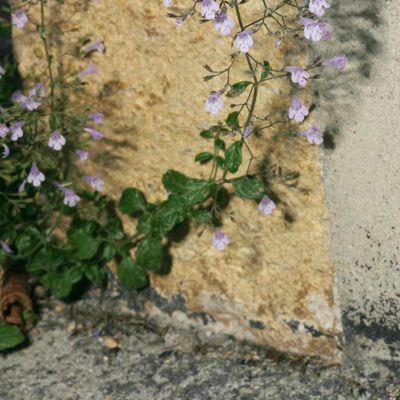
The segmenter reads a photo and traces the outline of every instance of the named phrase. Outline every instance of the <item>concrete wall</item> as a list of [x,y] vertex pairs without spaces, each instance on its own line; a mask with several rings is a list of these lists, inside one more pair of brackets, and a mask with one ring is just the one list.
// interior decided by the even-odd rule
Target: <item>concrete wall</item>
[[350,58],[350,69],[343,75],[331,74],[328,79],[321,80],[316,87],[316,100],[322,108],[320,116],[325,123],[334,148],[320,152],[328,204],[331,214],[332,254],[337,270],[338,287],[347,346],[345,348],[346,360],[357,368],[371,372],[384,367],[399,369],[400,363],[400,268],[399,264],[400,214],[400,55],[400,1],[361,0],[349,2],[342,0],[336,2],[329,14],[336,31],[335,41],[327,46],[315,46],[315,52],[322,50],[327,57],[343,53]]

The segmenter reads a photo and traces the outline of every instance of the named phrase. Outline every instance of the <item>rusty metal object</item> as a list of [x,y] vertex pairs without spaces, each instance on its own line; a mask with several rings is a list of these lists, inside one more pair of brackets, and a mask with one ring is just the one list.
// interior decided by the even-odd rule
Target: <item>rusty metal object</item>
[[16,325],[25,330],[31,329],[32,321],[23,319],[23,311],[33,311],[33,303],[30,295],[31,291],[31,288],[26,274],[8,269],[5,272],[2,281],[0,293],[0,319],[10,324]]

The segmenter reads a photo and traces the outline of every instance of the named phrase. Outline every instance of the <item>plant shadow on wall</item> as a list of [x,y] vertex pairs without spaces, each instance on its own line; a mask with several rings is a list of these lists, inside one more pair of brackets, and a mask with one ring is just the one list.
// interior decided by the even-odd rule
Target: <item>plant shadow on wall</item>
[[[317,80],[314,86],[314,95],[317,105],[327,112],[327,126],[324,133],[324,148],[335,149],[335,138],[341,131],[342,121],[348,120],[352,113],[352,105],[359,95],[359,90],[370,77],[373,59],[382,51],[382,45],[376,37],[376,30],[382,25],[381,12],[385,4],[383,0],[361,0],[353,1],[341,0],[333,3],[328,16],[335,28],[335,50],[345,55],[351,60],[352,68],[347,71],[345,75],[338,76],[334,79]],[[317,51],[323,55],[332,53],[332,47],[318,45]]]
[[[82,101],[86,87],[96,73],[93,52],[100,56],[106,52],[104,41],[93,42],[90,37],[76,37],[71,44],[62,43],[61,37],[72,30],[59,19],[61,2],[51,9],[45,0],[27,0],[12,10],[12,25],[23,33],[26,25],[32,29],[30,33],[41,45],[42,60],[37,60],[37,71],[32,68],[23,86],[30,91],[14,93],[0,115],[0,141],[3,151],[0,167],[0,192],[5,201],[0,203],[0,268],[13,273],[21,268],[55,297],[66,300],[76,297],[89,284],[105,288],[109,274],[108,265],[113,261],[117,266],[117,276],[127,289],[138,290],[149,285],[149,273],[168,273],[173,261],[169,251],[172,243],[181,243],[193,225],[200,235],[207,230],[213,233],[211,241],[216,250],[223,251],[230,242],[228,235],[222,231],[224,221],[229,217],[234,223],[234,215],[227,207],[233,196],[249,202],[267,219],[278,206],[284,208],[285,221],[292,224],[295,220],[284,199],[285,191],[274,191],[280,186],[295,188],[299,178],[298,172],[287,170],[281,163],[281,155],[289,154],[294,164],[298,162],[298,153],[290,150],[303,148],[306,155],[315,151],[306,145],[322,145],[322,133],[316,123],[302,131],[302,124],[311,113],[312,108],[299,98],[315,70],[330,68],[344,70],[346,59],[340,56],[323,62],[319,57],[307,64],[291,50],[279,66],[275,66],[273,60],[258,59],[252,48],[256,40],[275,40],[276,46],[303,47],[305,38],[317,41],[330,38],[332,28],[325,20],[315,19],[326,11],[315,6],[314,1],[300,6],[296,0],[284,0],[271,7],[264,1],[261,16],[244,26],[241,10],[247,1],[195,1],[190,9],[180,9],[168,14],[180,27],[187,18],[200,15],[200,20],[214,25],[215,30],[225,36],[233,35],[233,51],[225,69],[217,70],[206,64],[204,81],[212,81],[213,90],[206,99],[204,110],[215,116],[229,107],[228,114],[199,133],[210,149],[196,155],[194,161],[210,169],[206,179],[192,178],[172,169],[165,172],[161,179],[166,195],[162,201],[151,202],[140,189],[132,187],[124,190],[117,203],[103,194],[104,182],[99,176],[87,176],[82,164],[94,156],[89,151],[96,142],[97,158],[107,167],[119,158],[99,152],[104,134],[97,129],[103,122],[103,114]],[[279,96],[273,99],[269,116],[261,112],[260,99],[265,87],[274,88],[273,82],[290,82],[293,96],[278,90]],[[23,341],[10,326],[11,318],[0,323],[0,351]],[[135,221],[135,233],[126,235],[119,213]],[[106,106],[112,106],[113,86],[118,91],[119,81],[108,86]],[[245,80],[238,80],[230,73],[238,67]],[[256,149],[266,134],[267,152]],[[11,304],[16,313],[22,314],[21,304]],[[52,25],[47,26],[46,11],[50,11]],[[3,77],[12,66],[8,65],[0,70]],[[103,101],[94,101],[94,107],[105,106]],[[121,147],[130,144],[124,140],[117,143]],[[283,142],[291,144],[278,149]],[[11,288],[7,281],[3,288]]]

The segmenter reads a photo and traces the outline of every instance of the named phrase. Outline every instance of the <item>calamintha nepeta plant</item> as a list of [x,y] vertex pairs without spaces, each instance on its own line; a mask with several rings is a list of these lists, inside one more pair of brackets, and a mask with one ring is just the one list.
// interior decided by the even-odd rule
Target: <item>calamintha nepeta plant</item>
[[[279,46],[288,37],[301,42],[304,38],[313,41],[330,40],[333,30],[329,23],[320,18],[330,6],[326,0],[311,0],[305,3],[295,0],[284,0],[280,2],[241,0],[222,1],[206,0],[195,0],[191,8],[174,13],[168,12],[168,16],[175,19],[178,27],[182,26],[185,20],[199,12],[202,22],[213,21],[215,32],[225,36],[232,35],[235,52],[231,54],[231,63],[221,71],[215,71],[208,65],[203,66],[211,74],[204,77],[205,82],[221,75],[226,75],[226,84],[218,90],[214,90],[205,101],[205,111],[218,116],[224,107],[223,95],[229,99],[248,93],[244,103],[230,105],[237,111],[230,112],[224,121],[199,134],[205,138],[214,140],[214,152],[199,153],[195,159],[202,164],[212,161],[211,178],[216,186],[217,195],[226,185],[232,185],[234,194],[246,200],[251,199],[259,202],[258,209],[266,215],[270,215],[277,206],[268,195],[268,189],[260,176],[247,174],[233,179],[227,175],[237,173],[243,161],[242,151],[246,148],[250,155],[250,162],[247,172],[254,157],[250,144],[253,129],[261,130],[271,128],[285,121],[271,121],[269,117],[261,118],[254,114],[259,94],[259,87],[271,81],[289,77],[294,85],[299,89],[304,88],[312,77],[311,71],[322,66],[331,66],[343,71],[348,60],[342,55],[322,62],[319,57],[308,66],[287,66],[281,70],[272,69],[269,62],[264,60],[257,60],[251,51],[257,36],[261,41],[264,34],[277,39],[274,45]],[[288,108],[288,118],[296,123],[302,123],[309,114],[309,110],[301,101],[298,96],[294,95]],[[239,57],[245,57],[247,68],[246,72],[253,80],[231,83],[230,73]],[[242,16],[241,6],[247,3],[261,3],[264,12],[253,21],[245,23]],[[323,133],[315,122],[310,128],[298,132],[299,136],[305,137],[310,143],[318,145],[323,144]],[[231,241],[218,229],[213,239],[214,246],[221,251]],[[216,195],[210,212],[209,221],[217,218],[219,213],[218,200]],[[240,138],[227,147],[223,138],[236,137],[240,133]],[[165,0],[164,7],[179,5],[179,1]],[[263,121],[269,122],[266,126],[262,126]],[[303,38],[298,34],[303,30]]]
[[[277,47],[288,37],[301,41],[307,39],[314,41],[330,39],[332,27],[321,18],[330,5],[324,0],[311,0],[302,4],[296,0],[285,0],[271,7],[268,0],[257,0],[262,6],[263,12],[253,21],[245,22],[242,16],[242,6],[255,0],[232,0],[228,1],[194,0],[191,7],[183,10],[176,8],[167,15],[175,20],[178,27],[182,26],[187,18],[199,15],[201,22],[213,22],[215,33],[232,37],[233,52],[228,66],[219,72],[206,65],[208,74],[204,79],[209,81],[218,76],[227,76],[223,88],[216,88],[205,100],[204,111],[218,116],[225,107],[225,100],[245,95],[245,101],[234,105],[224,120],[199,133],[202,137],[212,143],[212,151],[196,154],[195,161],[201,164],[212,164],[208,180],[192,178],[171,169],[163,175],[162,182],[169,195],[165,201],[151,204],[138,188],[129,188],[124,191],[119,202],[119,211],[137,220],[136,233],[130,237],[125,234],[112,201],[102,194],[104,183],[99,176],[85,176],[79,166],[89,158],[90,142],[103,139],[104,134],[97,129],[103,119],[101,112],[82,108],[70,101],[71,95],[83,92],[86,80],[96,73],[96,65],[89,61],[94,53],[104,53],[106,44],[101,41],[91,42],[89,38],[81,38],[64,55],[88,61],[86,68],[71,75],[63,72],[63,59],[55,60],[45,18],[46,0],[21,1],[17,9],[11,9],[13,29],[22,29],[29,23],[35,26],[46,56],[46,69],[42,75],[27,77],[28,90],[3,98],[0,116],[0,145],[4,151],[0,165],[0,263],[8,269],[23,269],[60,298],[67,298],[85,279],[102,286],[107,278],[106,265],[113,258],[118,264],[118,277],[127,288],[138,289],[148,285],[148,271],[157,272],[162,268],[171,232],[186,220],[215,230],[212,243],[221,252],[231,241],[222,230],[222,216],[232,194],[244,200],[255,201],[261,213],[267,216],[273,213],[277,206],[271,198],[270,189],[261,176],[250,172],[251,163],[254,158],[251,143],[254,132],[274,127],[283,121],[255,115],[260,86],[277,79],[289,79],[299,91],[308,84],[313,70],[322,66],[332,66],[342,71],[347,63],[345,57],[339,56],[323,62],[318,58],[309,65],[299,66],[288,65],[281,70],[274,70],[268,61],[257,59],[251,51],[255,43],[266,35],[276,38]],[[295,94],[288,105],[287,118],[298,124],[309,116],[310,111]],[[318,145],[323,142],[323,135],[316,123],[297,134]],[[231,70],[237,66],[240,57],[245,58],[248,81],[231,82]],[[250,161],[245,174],[237,176],[244,159],[243,151],[249,151]],[[21,339],[1,345],[4,329],[11,329],[0,323],[0,350],[19,343]],[[40,19],[36,22],[29,12],[32,7],[39,7]],[[0,67],[0,77],[7,78],[12,66]],[[171,0],[164,0],[164,7],[178,6]]]

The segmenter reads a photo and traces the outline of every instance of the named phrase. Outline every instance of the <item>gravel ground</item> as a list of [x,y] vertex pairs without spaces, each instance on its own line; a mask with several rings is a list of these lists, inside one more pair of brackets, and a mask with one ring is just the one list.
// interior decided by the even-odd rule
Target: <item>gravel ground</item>
[[206,345],[204,341],[193,333],[166,328],[156,320],[146,320],[130,311],[128,307],[132,293],[107,298],[95,295],[80,301],[72,306],[65,306],[56,302],[42,304],[42,318],[32,333],[32,345],[19,351],[0,356],[0,400],[162,400],[167,399],[214,400],[258,400],[293,399],[297,400],[364,399],[400,400],[400,378],[394,370],[383,369],[381,373],[374,372],[367,377],[347,363],[340,367],[325,367],[316,365],[309,361],[291,359],[264,348],[259,348],[227,338],[216,346]]

